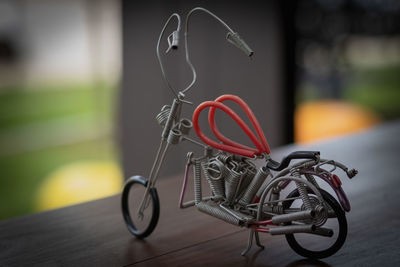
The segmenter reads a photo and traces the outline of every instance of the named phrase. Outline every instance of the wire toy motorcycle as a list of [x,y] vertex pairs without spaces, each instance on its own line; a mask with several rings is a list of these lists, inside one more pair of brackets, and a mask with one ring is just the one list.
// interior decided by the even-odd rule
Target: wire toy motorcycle
[[[185,44],[186,60],[193,74],[193,80],[186,88],[178,92],[174,90],[166,76],[160,53],[160,42],[169,23],[176,17],[178,24],[177,29],[168,36],[168,53],[178,47],[181,24],[180,16],[175,13],[170,16],[162,29],[157,44],[157,55],[163,78],[174,96],[172,105],[164,105],[155,119],[163,128],[159,147],[148,178],[137,176],[129,177],[124,186],[121,201],[123,217],[129,231],[138,238],[144,238],[150,235],[156,227],[159,217],[160,207],[156,184],[160,169],[169,148],[184,141],[190,142],[203,148],[205,154],[195,157],[193,152],[188,152],[181,193],[179,199],[179,207],[183,209],[194,206],[200,211],[234,225],[249,228],[249,236],[247,248],[242,252],[243,256],[250,250],[254,238],[256,244],[262,248],[258,233],[268,233],[272,235],[285,235],[289,245],[295,252],[304,257],[320,259],[333,255],[341,248],[345,241],[347,233],[347,223],[345,213],[350,211],[350,205],[338,176],[332,172],[338,169],[343,170],[350,179],[358,173],[355,169],[350,169],[337,161],[320,158],[320,151],[295,151],[284,157],[280,163],[270,158],[270,149],[264,134],[255,116],[247,104],[239,96],[223,95],[214,100],[201,103],[194,111],[192,120],[181,117],[182,104],[191,104],[185,98],[185,94],[196,82],[196,72],[189,58],[188,41],[189,22],[192,14],[198,11],[204,12],[220,22],[228,31],[226,39],[251,57],[253,52],[240,36],[215,14],[203,8],[198,7],[191,10],[186,17],[185,34]],[[217,109],[226,113],[238,124],[254,145],[250,147],[237,143],[224,136],[218,129],[215,119],[215,113]],[[208,119],[211,131],[220,142],[213,141],[203,133],[199,125],[199,114],[209,108]],[[254,131],[229,107],[223,103],[230,101],[241,107],[253,126]],[[191,168],[193,168],[194,190],[194,200],[183,202]],[[336,195],[337,199],[319,186],[316,178],[320,178],[328,184]],[[211,192],[211,196],[202,196],[202,179],[206,180]],[[203,143],[188,136],[192,127]],[[283,190],[293,183],[295,189],[286,195]],[[134,193],[134,187],[142,190],[141,194]],[[261,167],[257,167],[256,160],[264,162]],[[137,197],[134,204],[131,200],[132,196]],[[291,160],[301,160],[291,165]]]

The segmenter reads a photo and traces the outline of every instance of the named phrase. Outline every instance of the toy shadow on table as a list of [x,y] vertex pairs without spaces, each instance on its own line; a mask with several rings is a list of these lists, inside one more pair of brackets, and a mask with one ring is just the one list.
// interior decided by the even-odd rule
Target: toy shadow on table
[[[332,266],[320,260],[306,259],[301,259],[299,260],[295,260],[285,266],[288,267],[298,267],[302,266],[315,267],[328,267]],[[259,265],[256,261],[257,258],[259,254],[263,251],[265,251],[262,249],[258,249],[254,254],[247,256],[245,256],[246,260],[246,265],[244,266],[259,266]]]
[[260,253],[260,252],[264,251],[263,249],[259,248],[255,253],[251,255],[245,256],[246,260],[246,265],[244,266],[254,266],[255,263],[257,258]]
[[292,267],[307,266],[324,267],[328,267],[332,266],[320,260],[306,259],[301,259],[292,262],[289,264],[285,266],[288,267]]

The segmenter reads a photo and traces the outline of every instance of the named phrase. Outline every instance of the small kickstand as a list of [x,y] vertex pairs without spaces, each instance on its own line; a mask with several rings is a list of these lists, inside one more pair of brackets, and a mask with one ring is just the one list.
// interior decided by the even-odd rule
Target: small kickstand
[[256,245],[262,249],[264,249],[264,246],[260,243],[259,234],[258,232],[255,232],[255,235]]
[[250,230],[249,235],[248,241],[248,245],[246,249],[243,251],[242,251],[241,255],[244,256],[249,252],[252,246],[253,240],[254,230]]
[[258,232],[253,231],[255,230],[250,230],[249,234],[248,243],[248,244],[247,248],[243,251],[242,251],[241,255],[244,256],[249,252],[252,246],[253,242],[253,237],[255,234],[256,244],[256,245],[260,247],[262,249],[264,249],[264,247],[260,242],[259,236]]

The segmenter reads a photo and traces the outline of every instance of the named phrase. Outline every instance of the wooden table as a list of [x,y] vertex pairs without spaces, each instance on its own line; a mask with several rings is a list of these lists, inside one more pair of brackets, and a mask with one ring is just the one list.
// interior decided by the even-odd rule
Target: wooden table
[[304,147],[289,146],[274,150],[272,157],[280,160],[281,156],[296,149],[321,150],[322,157],[340,160],[359,170],[359,175],[352,180],[342,175],[343,186],[352,204],[352,211],[347,214],[349,229],[347,240],[342,249],[335,255],[322,261],[313,262],[300,257],[290,249],[283,236],[261,235],[266,250],[255,248],[245,257],[240,256],[240,252],[245,248],[247,240],[247,230],[226,224],[199,212],[194,208],[183,210],[178,209],[177,202],[182,176],[159,179],[158,190],[161,201],[161,213],[158,226],[151,236],[144,241],[132,237],[127,230],[121,216],[119,195],[61,209],[11,219],[0,222],[0,266],[190,266],[221,266],[225,265],[238,266],[340,266],[344,265],[373,266],[400,266],[400,170],[400,121],[395,121],[361,133]]

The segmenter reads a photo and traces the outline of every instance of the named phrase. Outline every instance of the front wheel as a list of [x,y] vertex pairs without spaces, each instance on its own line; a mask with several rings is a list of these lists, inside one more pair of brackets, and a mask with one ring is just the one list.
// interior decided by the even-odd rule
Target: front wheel
[[121,204],[123,217],[128,229],[133,235],[139,238],[144,238],[150,235],[154,230],[158,222],[160,210],[160,204],[156,188],[150,188],[148,197],[145,204],[143,212],[138,211],[148,185],[148,180],[141,176],[133,176],[127,180],[124,186],[121,199]]
[[[347,222],[345,214],[340,205],[329,193],[321,189],[319,189],[323,199],[327,205],[329,209],[327,220],[323,224],[322,226],[333,230],[333,236],[331,237],[320,236],[312,234],[301,233],[293,234],[285,234],[286,238],[289,245],[296,253],[304,257],[315,259],[320,259],[328,257],[336,253],[343,245],[346,239],[347,233]],[[298,208],[303,202],[296,200],[284,201],[283,207],[284,209],[293,208]],[[287,196],[287,198],[294,198],[299,197],[299,191],[296,189]],[[308,195],[310,199],[314,199],[313,204],[317,204],[317,199],[314,195],[311,190],[308,190]]]

